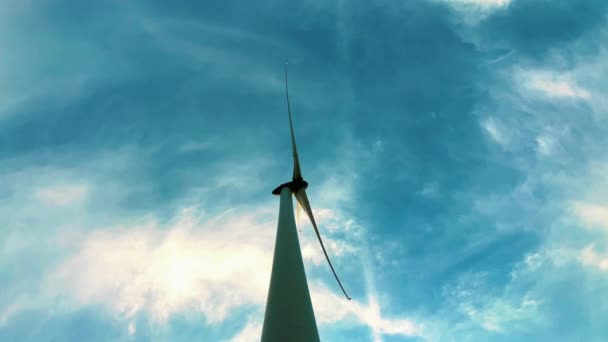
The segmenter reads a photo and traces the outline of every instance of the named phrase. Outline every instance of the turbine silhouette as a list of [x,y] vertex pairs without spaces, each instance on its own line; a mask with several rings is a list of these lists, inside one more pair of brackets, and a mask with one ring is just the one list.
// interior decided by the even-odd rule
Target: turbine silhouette
[[262,342],[287,341],[320,341],[316,325],[298,239],[294,217],[292,195],[296,197],[298,208],[298,217],[300,206],[304,211],[310,220],[329,266],[339,286],[347,299],[351,299],[346,292],[331,262],[324,245],[315,220],[306,191],[308,183],[303,179],[295,140],[289,97],[287,71],[287,63],[285,69],[285,87],[290,129],[293,160],[293,173],[292,180],[278,186],[272,193],[280,196],[280,208],[272,271],[262,333]]

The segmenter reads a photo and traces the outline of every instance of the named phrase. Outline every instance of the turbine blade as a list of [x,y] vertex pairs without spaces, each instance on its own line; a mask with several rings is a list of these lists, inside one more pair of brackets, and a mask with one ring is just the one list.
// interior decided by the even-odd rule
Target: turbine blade
[[302,175],[301,173],[299,160],[297,152],[293,126],[290,105],[288,87],[287,66],[286,62],[285,69],[285,88],[286,92],[287,106],[289,118],[291,138],[293,156],[294,160],[293,180],[302,179]]
[[303,208],[307,214],[313,226],[318,239],[324,254],[333,274],[339,285],[344,294],[348,300],[352,300],[351,299],[346,292],[339,279],[336,273],[328,255],[325,248],[314,218],[307,196],[305,189],[301,189],[296,192],[295,196],[298,202]]
[[[301,209],[302,209],[299,201],[297,201],[296,218],[296,222],[299,229],[300,227],[300,217]],[[300,230],[301,232],[301,229]]]

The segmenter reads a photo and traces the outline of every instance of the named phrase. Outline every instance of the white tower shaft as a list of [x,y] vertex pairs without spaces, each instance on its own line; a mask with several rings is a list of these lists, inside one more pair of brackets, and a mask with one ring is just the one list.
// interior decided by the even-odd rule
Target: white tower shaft
[[270,342],[303,341],[308,342],[320,341],[319,337],[304,268],[295,222],[291,189],[286,185],[280,192],[280,207],[272,270],[265,314],[261,342]]

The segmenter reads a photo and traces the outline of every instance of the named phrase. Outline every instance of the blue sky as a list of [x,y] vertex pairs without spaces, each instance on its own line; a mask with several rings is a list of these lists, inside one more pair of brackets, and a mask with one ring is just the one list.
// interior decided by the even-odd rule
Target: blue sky
[[278,199],[269,192],[291,176],[291,158],[282,77],[283,62],[289,61],[291,102],[303,173],[309,182],[309,197],[330,254],[353,301],[344,300],[323,258],[309,223],[302,218],[300,238],[321,338],[325,341],[601,341],[608,340],[608,132],[608,2],[601,0],[471,0],[250,2],[152,1],[83,2],[58,0],[32,1],[0,0],[0,341],[256,341],[260,336],[278,214]]

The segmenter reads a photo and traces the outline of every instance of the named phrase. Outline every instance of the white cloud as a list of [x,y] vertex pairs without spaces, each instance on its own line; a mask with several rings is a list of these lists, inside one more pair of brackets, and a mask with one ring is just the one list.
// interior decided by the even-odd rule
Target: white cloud
[[536,138],[536,148],[538,153],[545,156],[549,156],[553,154],[555,150],[555,141],[552,137],[545,135],[541,135]]
[[500,145],[504,147],[508,145],[510,141],[510,138],[507,130],[502,123],[493,117],[489,117],[481,122],[481,125],[488,135],[496,142]]
[[[73,251],[48,273],[37,287],[41,289],[38,299],[32,301],[19,298],[1,308],[0,315],[3,325],[21,310],[47,306],[60,300],[66,307],[100,306],[119,320],[125,321],[127,332],[132,335],[137,334],[136,319],[142,313],[155,324],[164,324],[174,315],[189,311],[201,313],[209,323],[214,324],[222,321],[240,307],[252,305],[258,308],[258,318],[263,316],[271,269],[276,223],[276,209],[273,202],[273,207],[261,207],[249,214],[230,210],[214,217],[199,216],[195,208],[184,208],[173,220],[164,224],[155,219],[99,229],[68,234],[70,242],[62,242],[61,247]],[[367,325],[379,334],[420,335],[421,327],[408,319],[384,317],[380,313],[380,306],[374,301],[367,305],[357,300],[347,301],[338,291],[334,292],[313,279],[311,292],[318,325],[331,324],[339,321],[357,325]],[[233,337],[231,341],[254,341],[260,338],[261,320],[250,319],[241,332]],[[326,238],[327,246],[334,259],[353,252],[355,247],[341,240]],[[319,247],[305,244],[318,243],[313,239],[302,239],[305,252],[309,247],[316,256],[323,256]],[[313,255],[307,258],[325,268],[324,259],[316,260]]]
[[200,224],[192,209],[187,209],[167,227],[163,227],[157,222],[123,228],[92,231],[79,245],[77,251],[54,270],[47,279],[46,286],[53,294],[68,298],[78,305],[100,305],[108,307],[117,316],[132,320],[138,312],[146,312],[158,323],[163,323],[174,313],[193,310],[202,312],[210,323],[222,321],[234,307],[264,302],[271,263],[274,231],[269,224],[260,223],[256,215],[226,216]]
[[428,198],[436,198],[439,193],[439,188],[437,183],[435,182],[431,182],[426,184],[425,184],[423,188],[418,192],[421,196]]
[[[62,230],[61,236],[49,236],[48,245],[60,249],[51,269],[41,275],[43,280],[33,285],[39,295],[34,296],[25,289],[15,289],[14,293],[26,295],[0,303],[0,323],[5,322],[27,309],[54,309],[57,302],[62,302],[62,309],[89,307],[101,307],[122,323],[128,334],[137,334],[143,327],[135,325],[139,317],[148,317],[156,324],[163,324],[173,316],[188,311],[199,312],[211,324],[221,322],[238,308],[251,305],[258,308],[262,317],[268,288],[276,228],[277,202],[273,201],[271,205],[240,213],[232,210],[215,217],[199,216],[195,208],[184,209],[172,220],[166,223],[152,217],[134,222],[116,217],[122,224],[99,227],[90,223],[97,222],[85,206],[80,212],[81,218],[77,223],[72,217],[67,218],[72,225]],[[380,334],[415,335],[420,333],[421,327],[406,318],[382,316],[379,303],[372,305],[356,300],[346,301],[337,287],[331,287],[331,291],[312,279],[311,293],[320,325],[342,322],[355,325],[367,325]],[[335,199],[350,202],[356,176],[351,173],[344,177],[337,173],[327,178],[347,189],[328,195],[324,192],[310,195],[322,231],[330,256],[339,263],[339,258],[357,251],[358,246],[350,233],[347,241],[331,235],[341,229],[351,232],[359,230],[352,219],[339,210],[323,209],[323,204],[335,208]],[[95,179],[88,180],[87,186],[53,185],[48,180],[28,186],[24,196],[31,200],[32,195],[50,205],[66,205],[98,195],[95,190],[107,188]],[[308,268],[317,264],[329,273],[311,227],[307,227],[300,236]],[[252,319],[233,340],[258,340],[262,323]],[[106,175],[114,175],[102,167],[90,167]],[[58,172],[62,179],[72,179],[74,175]],[[110,164],[112,169],[122,164],[113,159]],[[340,315],[334,315],[333,307],[339,307]],[[19,176],[27,181],[32,177],[28,174]],[[36,240],[28,240],[30,247],[36,246]],[[359,258],[348,258],[349,262],[358,262]]]
[[313,304],[315,311],[315,315],[319,324],[328,324],[352,318],[368,326],[379,335],[384,334],[390,335],[413,336],[421,336],[423,333],[421,326],[408,319],[402,318],[387,318],[382,316],[380,312],[380,308],[375,297],[370,298],[369,304],[366,305],[356,300],[346,301],[344,297],[328,290],[326,287],[316,284],[311,287]]
[[608,230],[608,205],[601,205],[590,203],[574,201],[571,206],[574,212],[580,220],[581,219],[584,223],[594,227],[600,227]]
[[252,342],[259,341],[262,331],[262,323],[260,319],[250,318],[244,328],[235,336],[229,342]]
[[[322,249],[315,234],[315,237],[309,236],[306,238],[302,238],[301,244],[302,246],[302,257],[306,260],[310,261],[315,265],[320,265],[326,262]],[[354,254],[357,250],[357,248],[351,244],[343,240],[339,240],[325,237],[322,236],[323,242],[328,254],[329,254],[330,258],[342,256],[346,254]]]
[[507,8],[511,2],[511,0],[434,0],[448,5],[452,8],[463,18],[465,23],[472,25],[475,25],[494,12],[500,10]]
[[523,294],[517,287],[517,283],[522,281],[531,274],[536,274],[531,268],[537,268],[540,256],[532,254],[528,256],[520,263],[515,266],[511,273],[512,278],[502,294],[494,295],[488,293],[489,282],[488,273],[482,272],[463,275],[455,286],[444,287],[444,295],[449,303],[454,303],[454,310],[464,314],[474,325],[482,328],[487,331],[501,333],[507,332],[544,321],[540,311],[541,301],[527,288]]
[[491,8],[499,8],[508,6],[511,2],[511,0],[444,0],[447,2],[454,5],[466,5],[473,6],[490,9]]
[[579,261],[585,265],[594,267],[602,271],[608,271],[608,255],[604,254],[603,255],[597,252],[594,245],[590,244],[581,251],[579,255]]
[[39,200],[50,206],[62,206],[69,205],[82,200],[86,197],[89,188],[85,185],[58,185],[56,186],[47,187],[39,189],[35,192],[35,197]]
[[566,97],[581,98],[585,99],[589,97],[589,93],[585,90],[577,87],[573,84],[569,83],[565,81],[555,81],[543,79],[533,79],[529,85],[532,88],[541,91],[550,96],[555,97]]
[[340,173],[336,171],[334,174],[327,175],[322,183],[317,187],[324,190],[318,194],[320,195],[317,202],[326,203],[347,203],[353,200],[355,194],[354,189],[352,186],[354,180],[352,175],[348,175],[344,173]]
[[488,331],[503,332],[519,322],[526,321],[532,321],[538,317],[538,313],[539,301],[524,297],[520,302],[516,303],[502,298],[498,298],[486,304],[485,306],[477,307],[468,302],[461,305],[461,310],[465,312],[471,319]]
[[134,335],[136,331],[136,326],[134,322],[130,322],[128,326],[128,331],[129,335]]
[[[236,160],[236,159],[219,163],[212,172],[216,175],[210,179],[215,188],[225,188],[239,190],[246,188],[250,190],[261,186],[261,183],[250,182],[250,179],[262,179],[268,167],[272,165],[274,162],[271,158],[264,156],[259,156],[254,159],[252,155],[250,162],[244,164],[241,159]],[[243,177],[243,175],[247,175],[247,177]]]
[[7,323],[7,322],[12,316],[21,311],[29,308],[28,302],[24,296],[15,299],[9,304],[0,308],[0,328]]
[[516,78],[523,88],[522,90],[530,90],[538,92],[550,98],[571,98],[588,100],[591,96],[589,91],[577,85],[572,75],[567,73],[561,73],[543,70],[517,70],[514,74]]

